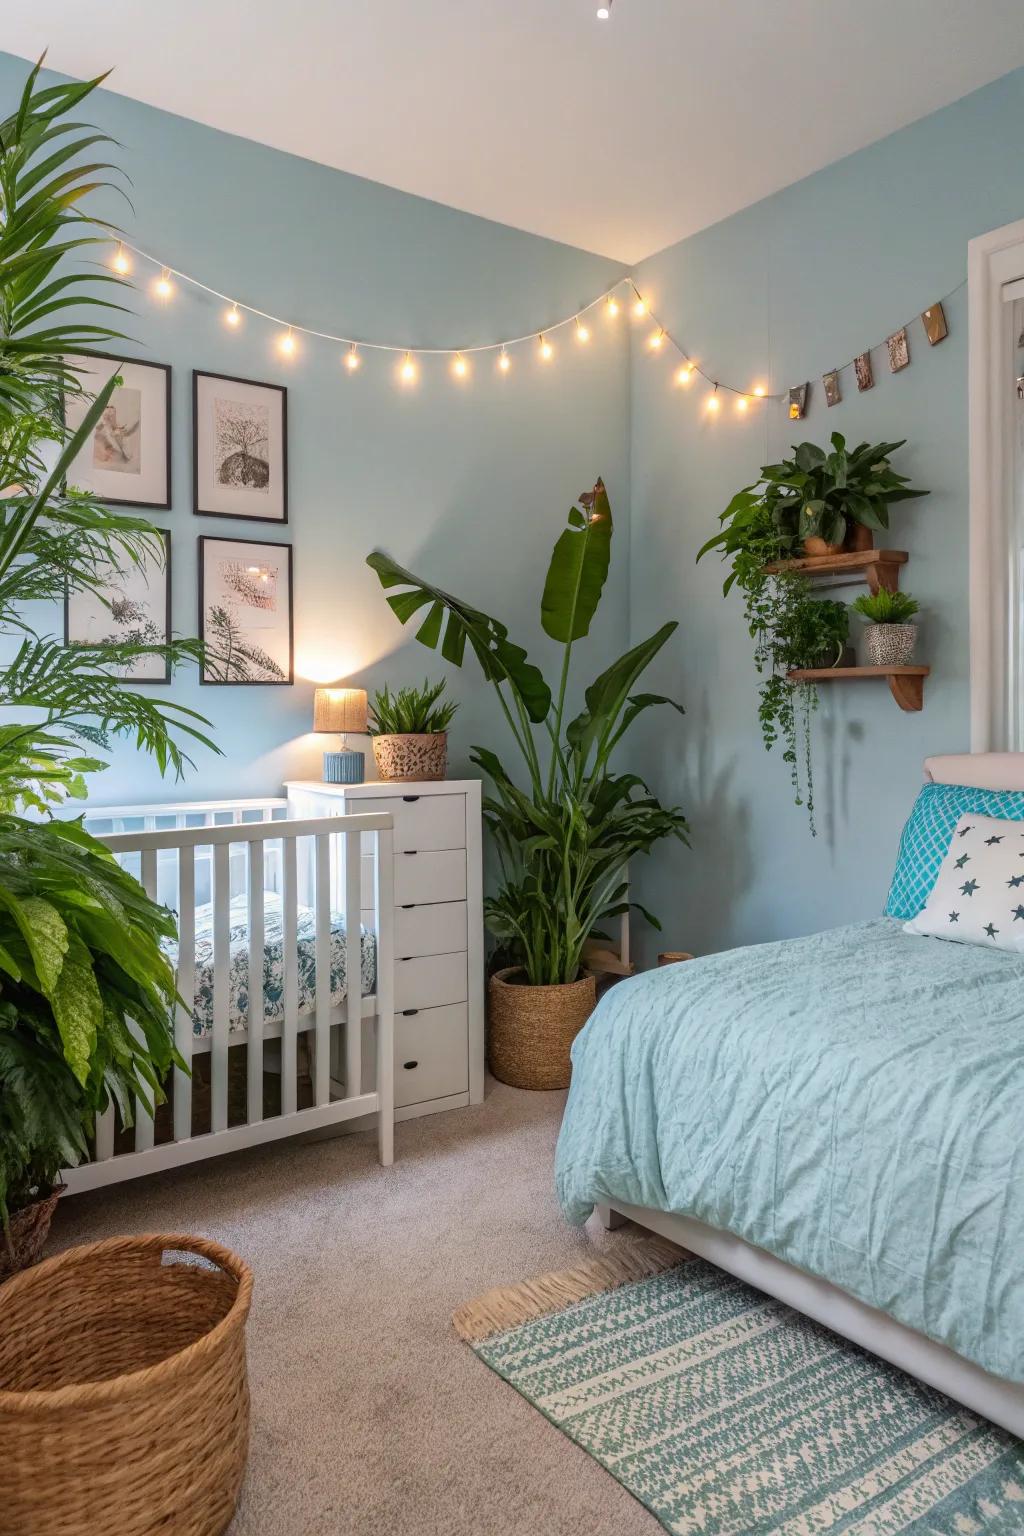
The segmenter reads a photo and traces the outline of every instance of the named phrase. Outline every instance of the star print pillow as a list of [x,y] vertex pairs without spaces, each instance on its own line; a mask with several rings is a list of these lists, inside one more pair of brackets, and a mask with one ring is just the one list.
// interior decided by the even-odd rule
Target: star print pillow
[[1020,822],[967,814],[959,818],[935,884],[921,913],[903,925],[905,932],[1024,953],[1024,828]]

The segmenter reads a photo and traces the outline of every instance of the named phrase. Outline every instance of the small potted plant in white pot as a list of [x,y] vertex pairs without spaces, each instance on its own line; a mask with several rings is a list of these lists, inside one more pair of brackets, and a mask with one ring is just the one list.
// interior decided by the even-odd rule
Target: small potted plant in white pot
[[919,610],[919,603],[907,593],[880,589],[876,594],[860,596],[852,605],[853,609],[868,621],[865,636],[865,645],[869,664],[877,667],[909,665],[913,657],[917,636],[917,626],[909,621]]
[[425,679],[423,686],[403,688],[391,694],[386,684],[373,698],[368,716],[377,769],[381,779],[387,781],[419,781],[444,780],[447,768],[447,731],[459,705],[452,700],[442,700],[446,685],[444,680],[433,686]]

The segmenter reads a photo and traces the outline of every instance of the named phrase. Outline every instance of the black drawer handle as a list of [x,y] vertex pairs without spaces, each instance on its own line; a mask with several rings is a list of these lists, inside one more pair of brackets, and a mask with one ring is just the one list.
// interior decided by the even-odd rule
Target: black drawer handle
[[411,1070],[418,1067],[418,1060],[412,1060],[403,1063],[403,1068],[406,1070]]
[[421,797],[417,794],[415,795],[403,795],[402,799],[404,802],[409,803],[417,802]]
[[413,1016],[418,1014],[419,1010],[418,1008],[408,1008],[403,1010],[402,1009],[403,1016]]

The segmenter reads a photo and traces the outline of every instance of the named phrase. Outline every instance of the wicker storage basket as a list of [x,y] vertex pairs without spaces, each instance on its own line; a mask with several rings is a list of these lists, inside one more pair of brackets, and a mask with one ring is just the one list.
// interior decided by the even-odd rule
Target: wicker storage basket
[[240,1259],[221,1245],[198,1237],[154,1235],[116,1238],[69,1250],[13,1278],[0,1291],[0,1527],[11,1536],[150,1536],[220,1536],[232,1518],[247,1457],[249,1418],[244,1329],[251,1298],[252,1274]]
[[8,1242],[0,1230],[0,1281],[38,1262],[49,1233],[56,1206],[65,1186],[61,1184],[48,1195],[17,1211],[10,1217],[10,1237]]
[[373,737],[373,746],[376,765],[382,781],[436,781],[445,779],[447,767],[447,732],[416,734],[378,735]]
[[488,1056],[491,1071],[498,1080],[517,1087],[539,1090],[567,1088],[571,1078],[570,1048],[596,1004],[595,978],[587,973],[574,982],[562,985],[530,986],[509,981],[518,972],[515,967],[496,972],[489,982]]

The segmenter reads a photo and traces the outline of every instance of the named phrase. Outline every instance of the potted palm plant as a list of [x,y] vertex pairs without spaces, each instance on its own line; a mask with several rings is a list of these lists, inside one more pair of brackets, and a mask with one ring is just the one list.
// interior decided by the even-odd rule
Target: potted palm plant
[[917,627],[909,621],[919,612],[919,602],[909,594],[901,591],[890,592],[882,587],[877,593],[858,597],[852,605],[855,612],[868,621],[865,630],[865,643],[869,664],[875,666],[904,666],[912,661],[917,639]]
[[161,946],[176,933],[172,914],[154,903],[77,821],[52,821],[49,814],[68,797],[85,798],[85,776],[106,766],[100,754],[113,736],[128,736],[164,770],[180,773],[187,760],[180,737],[209,743],[201,716],[171,701],[160,705],[124,687],[119,676],[142,656],[162,656],[172,667],[201,658],[196,640],[66,647],[32,628],[25,605],[31,601],[58,602],[69,592],[101,593],[110,565],[164,558],[160,531],[142,519],[114,512],[64,483],[68,468],[100,419],[117,377],[98,394],[73,435],[64,425],[63,398],[84,390],[69,357],[122,339],[111,323],[111,305],[95,272],[66,271],[66,260],[90,253],[111,231],[89,219],[82,202],[112,167],[82,159],[104,136],[68,118],[100,81],[38,86],[38,65],[28,76],[18,110],[0,125],[0,635],[13,642],[0,669],[0,1094],[0,1276],[38,1257],[59,1191],[60,1171],[86,1158],[93,1118],[113,1102],[130,1125],[135,1101],[151,1110],[174,1057],[170,1018],[175,994],[173,973]]
[[[492,782],[484,801],[484,818],[499,858],[499,890],[484,901],[487,924],[510,962],[490,980],[489,1058],[494,1075],[517,1086],[543,1088],[566,1086],[570,1077],[569,1046],[595,1004],[594,978],[583,971],[582,956],[587,937],[600,935],[601,923],[628,909],[627,863],[668,835],[687,842],[685,818],[677,808],[664,809],[636,774],[616,773],[611,762],[616,748],[639,714],[666,703],[682,713],[682,707],[660,694],[634,691],[640,677],[678,626],[670,621],[607,668],[586,689],[582,711],[567,719],[567,700],[574,646],[588,635],[609,568],[613,528],[611,509],[602,480],[574,506],[552,553],[541,599],[541,624],[546,635],[563,645],[562,664],[554,691],[502,623],[402,567],[380,550],[367,557],[402,624],[427,609],[416,638],[459,667],[468,647],[494,689],[523,768],[524,783],[516,782],[494,750],[474,746],[471,759]],[[654,915],[638,908],[657,928]]]
[[422,687],[400,688],[392,695],[386,685],[374,695],[368,714],[369,730],[373,743],[375,760],[381,779],[387,781],[427,781],[444,779],[447,767],[447,730],[459,706],[454,701],[441,699],[446,687],[445,681],[432,685],[426,679]]

